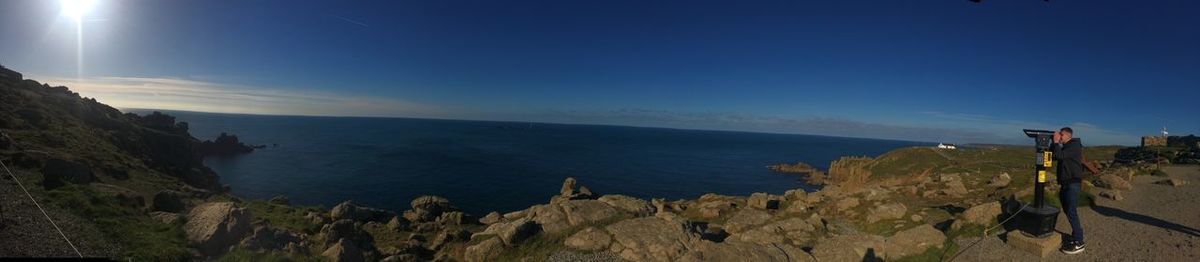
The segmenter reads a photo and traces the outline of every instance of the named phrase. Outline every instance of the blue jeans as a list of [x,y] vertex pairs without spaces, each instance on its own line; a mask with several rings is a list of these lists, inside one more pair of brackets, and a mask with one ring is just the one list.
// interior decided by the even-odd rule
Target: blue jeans
[[1071,181],[1069,182],[1059,183],[1063,186],[1059,193],[1060,203],[1063,209],[1063,211],[1069,222],[1071,227],[1071,240],[1082,242],[1084,238],[1083,230],[1079,219],[1076,207],[1079,201],[1078,197],[1081,190],[1080,181]]

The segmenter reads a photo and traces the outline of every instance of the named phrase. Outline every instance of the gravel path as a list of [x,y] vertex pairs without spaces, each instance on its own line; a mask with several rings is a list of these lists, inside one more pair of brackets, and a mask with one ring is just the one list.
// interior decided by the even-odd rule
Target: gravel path
[[[0,257],[74,257],[78,256],[21,189],[9,175],[0,168]],[[66,235],[85,257],[111,257],[116,251],[104,241],[91,240],[100,235],[93,225],[74,215],[66,212],[48,203],[39,185],[31,178],[39,176],[19,170],[11,170],[22,178],[22,182]]]
[[[1082,254],[1070,255],[1055,251],[1046,260],[1054,261],[1200,261],[1200,166],[1188,165],[1164,167],[1170,177],[1187,181],[1186,185],[1179,187],[1153,184],[1166,178],[1149,176],[1138,176],[1133,180],[1134,190],[1124,193],[1125,199],[1121,201],[1098,198],[1095,207],[1079,209],[1085,233],[1086,249]],[[1011,248],[997,237],[990,237],[960,255],[957,261],[1038,261],[1037,257]],[[1058,232],[1070,232],[1065,216],[1060,216],[1056,228]],[[956,240],[959,245],[964,246],[979,238],[961,238]]]

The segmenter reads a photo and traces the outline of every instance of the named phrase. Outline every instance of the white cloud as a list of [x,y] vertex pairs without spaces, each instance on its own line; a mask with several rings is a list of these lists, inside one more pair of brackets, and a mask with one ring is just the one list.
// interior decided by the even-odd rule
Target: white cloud
[[1040,122],[1003,119],[982,115],[929,111],[923,113],[937,119],[952,121],[954,125],[972,127],[985,130],[991,130],[999,136],[1007,138],[1002,143],[1019,143],[1030,142],[1018,132],[1022,129],[1034,129],[1057,130],[1062,127],[1069,126],[1075,131],[1075,136],[1081,138],[1086,145],[1133,145],[1140,142],[1139,137],[1125,133],[1108,129],[1092,124],[1084,122],[1044,123]]
[[118,108],[138,108],[179,110],[226,113],[338,116],[386,116],[401,117],[432,116],[442,114],[442,110],[436,107],[397,99],[317,91],[245,86],[171,78],[139,77],[97,77],[81,79],[31,76],[30,78],[56,85],[68,86],[71,90]]

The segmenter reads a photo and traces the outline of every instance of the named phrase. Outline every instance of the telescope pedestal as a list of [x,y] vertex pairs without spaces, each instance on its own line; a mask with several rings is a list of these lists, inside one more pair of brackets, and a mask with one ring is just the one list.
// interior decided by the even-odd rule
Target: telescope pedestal
[[1042,205],[1039,207],[1032,205],[1026,207],[1021,210],[1017,217],[1018,229],[1023,233],[1036,238],[1042,238],[1050,235],[1054,235],[1054,226],[1056,225],[1059,209],[1048,205]]
[[1015,249],[1027,252],[1038,256],[1041,258],[1046,258],[1052,252],[1056,250],[1061,246],[1062,240],[1062,236],[1059,234],[1051,234],[1045,237],[1038,238],[1028,236],[1023,232],[1014,230],[1007,233],[1006,236],[1007,243]]

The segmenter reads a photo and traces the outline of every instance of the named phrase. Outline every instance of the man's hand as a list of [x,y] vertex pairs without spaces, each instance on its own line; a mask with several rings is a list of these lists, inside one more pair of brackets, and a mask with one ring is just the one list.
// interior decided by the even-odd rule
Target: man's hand
[[1061,143],[1062,137],[1062,135],[1060,131],[1055,131],[1053,135],[1053,142],[1056,143]]

